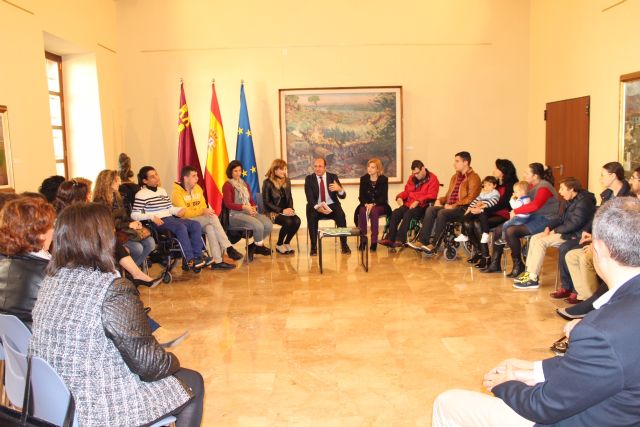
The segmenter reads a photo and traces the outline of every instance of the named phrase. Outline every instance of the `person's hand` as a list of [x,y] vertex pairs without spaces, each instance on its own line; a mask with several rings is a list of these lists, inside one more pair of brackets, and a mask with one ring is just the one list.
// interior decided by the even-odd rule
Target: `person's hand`
[[592,234],[584,231],[583,230],[579,244],[587,243],[591,241],[592,239]]
[[434,206],[438,207],[442,206],[442,204],[438,198],[434,203]]
[[515,380],[516,378],[513,372],[513,368],[511,364],[507,363],[503,368],[499,367],[492,370],[483,376],[483,386],[490,392],[494,387],[507,381]]
[[479,214],[483,212],[483,208],[473,207],[475,208],[470,208],[470,212],[473,214]]
[[581,320],[582,319],[575,319],[565,324],[563,331],[567,338],[571,337],[570,336],[570,334],[575,327]]
[[343,190],[343,188],[338,184],[335,181],[330,184],[329,185],[329,190],[333,191],[334,192],[342,192]]
[[216,215],[214,210],[210,208],[206,208],[205,210],[205,214],[211,218],[214,218]]
[[365,204],[365,206],[367,214],[370,213],[374,205],[375,204],[369,203],[371,204]]
[[185,215],[186,209],[184,208],[182,208],[174,215],[178,217],[183,217]]
[[549,227],[545,227],[544,232],[543,230],[544,235],[549,235],[550,231],[550,228]]
[[129,228],[136,230],[137,230],[142,228],[142,224],[138,221],[133,221],[129,223]]
[[398,204],[398,206],[402,206],[404,203],[403,199],[399,197],[396,200],[396,201]]
[[513,210],[511,212],[510,210],[509,216],[510,214],[510,218],[514,218],[516,215],[516,214]]
[[419,205],[419,201],[415,201],[411,203],[409,207],[410,209],[414,209],[415,208]]
[[295,211],[291,208],[285,208],[282,213],[286,216],[291,216],[295,215]]
[[152,216],[151,221],[155,224],[159,226],[162,226],[164,223],[164,221],[160,218],[156,216]]
[[584,254],[591,254],[592,252],[592,244],[589,244],[583,247]]
[[467,208],[464,213],[464,215],[467,215],[470,211],[471,213],[471,208]]
[[487,207],[485,202],[481,201],[480,201],[476,203],[475,207],[478,208],[485,208]]
[[325,215],[328,215],[330,213],[329,209],[324,207],[325,206],[319,206],[317,209],[317,211]]

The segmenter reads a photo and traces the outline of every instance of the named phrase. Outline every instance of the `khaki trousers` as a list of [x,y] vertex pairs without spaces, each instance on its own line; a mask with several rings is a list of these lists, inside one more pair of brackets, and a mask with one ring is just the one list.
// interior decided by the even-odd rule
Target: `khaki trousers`
[[432,420],[432,427],[506,427],[531,427],[534,423],[520,416],[499,398],[473,391],[453,389],[441,394],[434,400]]
[[556,248],[562,245],[565,241],[560,234],[553,233],[545,236],[544,232],[533,235],[530,239],[526,262],[526,271],[535,275],[539,275],[544,260],[546,249],[550,247],[554,247]]
[[577,298],[581,300],[587,299],[594,293],[598,286],[597,274],[593,264],[593,257],[591,252],[585,253],[583,248],[578,248],[568,252],[565,256],[565,260],[573,283],[577,293]]
[[197,216],[189,219],[197,222],[202,226],[202,231],[206,234],[208,250],[215,263],[219,263],[223,261],[222,256],[225,249],[231,245],[231,244],[217,216],[211,217],[207,215]]

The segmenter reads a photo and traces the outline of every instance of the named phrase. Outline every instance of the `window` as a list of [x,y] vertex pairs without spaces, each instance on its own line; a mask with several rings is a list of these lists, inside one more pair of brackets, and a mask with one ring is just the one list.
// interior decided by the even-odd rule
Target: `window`
[[45,51],[46,71],[47,75],[51,122],[53,142],[57,174],[68,178],[68,172],[67,151],[65,133],[64,106],[62,75],[62,57]]

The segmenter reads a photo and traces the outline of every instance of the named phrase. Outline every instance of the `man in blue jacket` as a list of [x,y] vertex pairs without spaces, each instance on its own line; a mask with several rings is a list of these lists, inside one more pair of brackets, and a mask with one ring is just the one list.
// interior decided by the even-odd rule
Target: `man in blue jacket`
[[555,357],[537,363],[509,358],[485,375],[483,385],[497,397],[461,390],[451,390],[441,394],[434,403],[433,426],[520,426],[543,425],[572,426],[640,426],[640,287],[640,200],[632,198],[616,198],[602,206],[596,214],[593,225],[594,264],[598,273],[609,286],[609,290],[593,304],[598,308],[579,320],[574,320],[564,328],[570,340],[565,357]]

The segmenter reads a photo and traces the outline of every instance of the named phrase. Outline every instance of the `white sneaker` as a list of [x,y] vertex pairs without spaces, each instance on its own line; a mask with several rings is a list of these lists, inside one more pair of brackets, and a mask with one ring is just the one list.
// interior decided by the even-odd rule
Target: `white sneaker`
[[456,242],[467,242],[469,240],[467,236],[463,234],[459,234],[454,240]]
[[482,233],[482,234],[481,238],[480,243],[485,244],[483,243],[488,243],[489,239],[489,234],[487,233]]

